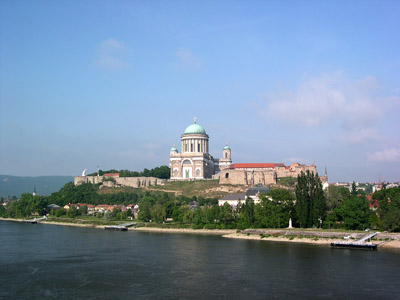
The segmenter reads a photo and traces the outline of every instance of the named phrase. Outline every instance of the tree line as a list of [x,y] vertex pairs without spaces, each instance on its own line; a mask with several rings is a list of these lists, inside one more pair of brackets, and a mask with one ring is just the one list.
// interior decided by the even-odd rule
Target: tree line
[[126,170],[125,169],[121,170],[119,170],[113,169],[104,171],[102,170],[97,171],[99,172],[88,174],[88,176],[95,176],[98,174],[99,176],[103,176],[104,174],[111,173],[119,173],[120,178],[121,177],[154,177],[162,179],[169,179],[170,177],[170,169],[169,167],[164,165],[164,166],[157,167],[149,170],[145,168],[142,172]]
[[[372,211],[369,206],[370,202],[362,191],[357,191],[354,183],[352,191],[342,187],[330,186],[328,190],[324,192],[318,175],[308,171],[298,176],[295,191],[284,189],[271,189],[268,193],[259,195],[260,202],[255,204],[252,198],[247,198],[235,208],[226,203],[222,206],[218,206],[218,200],[213,198],[176,196],[175,194],[158,191],[146,191],[133,189],[132,192],[122,192],[110,194],[99,193],[99,184],[95,185],[88,183],[76,186],[72,183],[68,183],[59,191],[49,196],[33,196],[29,194],[23,194],[19,200],[9,203],[6,207],[0,206],[0,217],[29,217],[33,212],[43,215],[47,213],[62,214],[64,210],[57,212],[49,210],[48,205],[55,204],[62,207],[68,203],[105,204],[139,204],[138,218],[143,221],[153,221],[159,224],[171,219],[179,226],[189,226],[193,228],[235,228],[239,229],[252,228],[287,228],[291,218],[293,226],[305,228],[335,228],[355,230],[363,230],[367,228],[374,228],[391,231],[400,231],[400,187],[380,190],[374,193],[371,198],[377,200],[378,208]],[[121,219],[127,217],[120,214]],[[115,215],[122,212],[114,211]]]

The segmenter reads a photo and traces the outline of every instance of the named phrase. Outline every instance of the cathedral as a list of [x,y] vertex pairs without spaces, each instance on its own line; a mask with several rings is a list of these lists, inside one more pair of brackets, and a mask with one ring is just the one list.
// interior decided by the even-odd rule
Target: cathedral
[[222,150],[222,158],[213,158],[209,153],[209,137],[203,127],[196,122],[196,118],[194,118],[194,123],[187,127],[181,137],[181,153],[179,153],[177,148],[173,146],[170,151],[169,165],[171,172],[171,180],[189,180],[213,178],[218,179],[220,184],[251,185],[261,184],[264,185],[278,183],[278,178],[287,177],[296,177],[302,172],[308,171],[317,173],[316,165],[303,165],[296,162],[288,166],[282,163],[237,163],[233,164],[231,158],[231,149],[227,144]]
[[171,170],[171,180],[179,180],[202,179],[211,178],[222,170],[230,167],[232,163],[231,156],[231,149],[227,144],[222,151],[222,158],[218,159],[213,158],[209,153],[209,137],[203,127],[196,122],[196,118],[194,118],[194,123],[187,127],[181,137],[181,153],[179,153],[177,148],[173,146],[170,151],[170,155],[169,166]]

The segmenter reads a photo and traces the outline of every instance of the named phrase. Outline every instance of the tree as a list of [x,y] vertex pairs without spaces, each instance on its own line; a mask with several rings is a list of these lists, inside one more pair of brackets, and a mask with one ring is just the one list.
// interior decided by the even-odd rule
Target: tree
[[369,208],[368,202],[364,196],[352,196],[349,198],[344,200],[343,204],[337,211],[341,216],[344,222],[345,228],[353,230],[358,229],[362,229],[368,227],[369,217],[370,219],[371,212]]
[[87,215],[88,211],[88,207],[85,205],[83,206],[81,206],[80,209],[79,208],[81,214],[83,215]]
[[220,209],[220,214],[219,218],[222,223],[226,225],[232,224],[234,221],[233,213],[232,212],[232,208],[226,201],[223,206]]
[[155,201],[155,199],[149,196],[145,196],[140,200],[139,205],[139,209],[138,218],[141,220],[145,221],[149,221],[151,218],[151,212],[150,210]]
[[255,205],[255,224],[257,227],[272,228],[278,228],[287,227],[289,222],[290,215],[293,210],[294,200],[294,196],[292,192],[288,190],[284,189],[273,189],[265,195],[260,196],[261,202],[262,203]]
[[238,227],[239,229],[243,229],[248,228],[253,226],[255,219],[255,207],[253,199],[247,197],[245,203],[241,205],[238,207],[239,213],[239,222]]
[[67,216],[70,218],[74,218],[78,215],[78,211],[75,206],[73,206],[69,208],[67,212]]
[[185,210],[186,209],[181,209],[181,206],[175,206],[172,213],[172,217],[174,222],[183,223],[183,210]]
[[307,169],[306,173],[302,172],[298,175],[296,189],[295,188],[296,199],[295,210],[297,219],[297,223],[303,227],[307,228],[321,225],[321,221],[326,217],[326,207],[325,196],[323,191],[321,182],[318,176],[318,173],[311,172]]
[[158,223],[163,222],[166,216],[166,213],[164,207],[160,204],[155,204],[150,210],[151,216],[154,221]]
[[379,207],[377,211],[379,218],[380,227],[384,230],[395,231],[397,232],[400,231],[400,187],[395,187],[393,188],[389,188],[383,189],[374,193],[372,197],[379,202]]
[[338,207],[343,203],[344,199],[348,199],[350,196],[350,192],[347,188],[343,187],[339,187],[334,185],[330,185],[327,190],[326,193],[326,200],[327,208],[330,212],[331,211]]
[[357,190],[355,182],[353,181],[351,188],[351,194],[352,196],[356,196],[357,194]]

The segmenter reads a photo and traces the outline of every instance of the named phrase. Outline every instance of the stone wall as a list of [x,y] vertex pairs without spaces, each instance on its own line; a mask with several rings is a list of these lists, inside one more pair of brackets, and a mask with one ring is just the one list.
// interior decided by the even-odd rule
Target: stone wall
[[305,172],[308,170],[315,173],[317,172],[315,165],[298,165],[290,168],[283,167],[265,168],[258,168],[226,169],[221,171],[219,176],[220,184],[230,184],[251,185],[255,185],[259,183],[266,185],[271,184],[275,184],[277,178],[288,177],[293,177],[297,178],[301,171]]
[[261,171],[253,170],[250,171],[241,169],[228,169],[226,170],[222,170],[220,174],[219,180],[220,184],[230,184],[251,185],[255,185],[260,183],[264,185],[277,183],[275,181],[275,172],[272,170],[265,170]]
[[111,187],[124,187],[122,186],[137,188],[145,187],[150,186],[164,185],[166,182],[166,180],[153,177],[112,177],[113,181],[105,180],[105,178],[109,178],[111,177],[99,176],[74,176],[74,184],[79,185],[83,183],[93,183],[91,184],[103,183],[104,186]]

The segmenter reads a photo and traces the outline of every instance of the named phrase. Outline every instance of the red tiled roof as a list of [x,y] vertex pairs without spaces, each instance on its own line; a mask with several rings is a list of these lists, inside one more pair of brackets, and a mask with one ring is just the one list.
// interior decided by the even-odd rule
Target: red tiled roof
[[374,199],[370,201],[369,206],[371,208],[378,208],[379,206],[379,202],[375,199]]
[[103,174],[103,176],[112,177],[119,177],[119,173],[105,173],[107,174]]
[[280,167],[284,167],[286,166],[282,163],[235,163],[237,164],[232,164],[231,167],[232,169],[243,168],[269,168]]
[[100,204],[95,207],[97,208],[106,208],[110,205],[106,204]]

